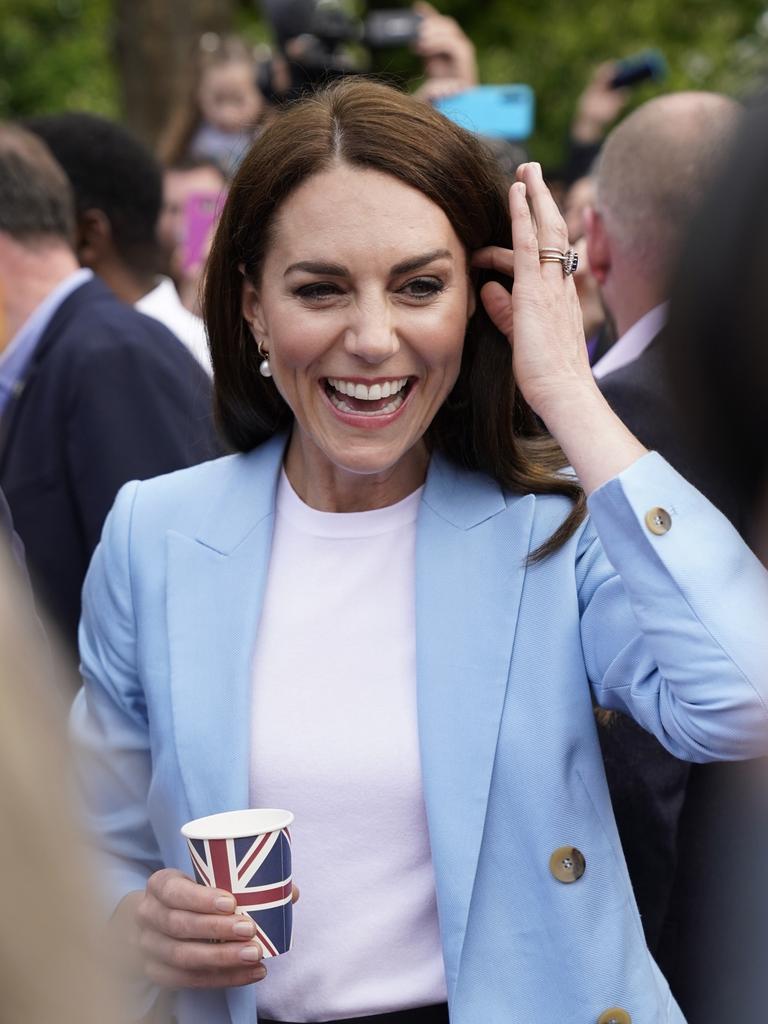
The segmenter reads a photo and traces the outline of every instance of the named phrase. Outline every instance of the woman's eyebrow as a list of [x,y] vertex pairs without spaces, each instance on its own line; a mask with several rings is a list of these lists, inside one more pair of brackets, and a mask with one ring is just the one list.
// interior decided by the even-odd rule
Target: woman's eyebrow
[[390,272],[392,276],[396,276],[417,270],[438,259],[453,259],[452,253],[446,249],[436,249],[424,254],[407,259],[393,266]]
[[349,276],[349,272],[345,267],[335,264],[316,261],[300,261],[289,266],[284,273],[284,277],[295,271],[301,271],[313,274],[339,277],[344,276]]
[[[284,276],[296,271],[319,275],[338,277],[349,277],[349,270],[342,265],[313,260],[308,261],[300,261],[289,266],[284,272]],[[396,276],[417,270],[438,259],[453,259],[452,253],[446,249],[437,249],[426,253],[406,259],[394,265],[390,271],[391,276]]]

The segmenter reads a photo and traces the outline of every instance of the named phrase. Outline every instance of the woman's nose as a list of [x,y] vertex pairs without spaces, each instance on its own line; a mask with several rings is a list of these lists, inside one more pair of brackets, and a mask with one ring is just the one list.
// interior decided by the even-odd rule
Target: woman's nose
[[385,310],[377,310],[360,316],[358,320],[347,329],[345,336],[345,346],[348,352],[369,363],[376,364],[383,362],[399,350],[399,341],[394,325]]

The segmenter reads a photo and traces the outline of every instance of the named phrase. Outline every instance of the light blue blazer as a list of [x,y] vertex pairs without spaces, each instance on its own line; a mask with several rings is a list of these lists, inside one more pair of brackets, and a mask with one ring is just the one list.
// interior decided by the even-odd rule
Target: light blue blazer
[[[590,518],[563,547],[541,563],[526,565],[527,555],[552,534],[570,507],[560,496],[505,495],[494,481],[432,458],[417,525],[416,608],[418,711],[423,776],[452,1024],[595,1024],[609,1007],[623,1007],[634,1024],[681,1024],[682,1016],[647,951],[610,805],[593,716],[592,695],[605,707],[627,712],[681,759],[700,760],[752,757],[768,751],[766,574],[722,516],[657,455],[650,453],[590,497]],[[256,450],[121,489],[85,584],[81,639],[84,685],[73,710],[73,730],[83,756],[83,785],[92,827],[105,850],[112,905],[163,865],[190,870],[179,826],[190,818],[248,805],[249,709],[253,648],[270,554],[275,493],[285,440],[279,436]],[[181,993],[176,1010],[180,1024],[255,1024],[259,985],[237,989]],[[549,869],[552,852],[575,845],[587,861],[583,877],[566,885]],[[646,513],[657,505],[669,511],[672,529],[658,536],[646,526]]]

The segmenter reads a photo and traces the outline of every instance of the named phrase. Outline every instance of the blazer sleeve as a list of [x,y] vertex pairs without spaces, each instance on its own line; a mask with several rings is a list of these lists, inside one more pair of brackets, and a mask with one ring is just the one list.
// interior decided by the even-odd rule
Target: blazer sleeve
[[[586,669],[598,704],[626,713],[657,738],[674,756],[693,761],[740,759],[759,756],[768,752],[768,574],[723,515],[656,453],[649,453],[591,495],[589,502],[591,520],[578,566],[582,640]],[[661,530],[655,521],[659,509],[664,511]]]
[[136,669],[136,636],[131,589],[130,550],[130,523],[138,483],[124,485],[106,521],[102,540],[95,553],[84,585],[82,618],[80,629],[81,669],[85,685],[79,692],[72,707],[70,726],[77,753],[76,770],[85,805],[86,827],[97,840],[104,863],[107,909],[111,913],[128,892],[144,889],[148,877],[163,866],[155,835],[148,818],[147,805],[151,774],[151,757],[146,702]]

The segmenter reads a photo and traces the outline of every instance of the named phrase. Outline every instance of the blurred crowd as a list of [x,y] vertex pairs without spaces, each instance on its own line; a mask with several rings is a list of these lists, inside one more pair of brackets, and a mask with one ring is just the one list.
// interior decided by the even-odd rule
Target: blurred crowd
[[[100,948],[96,870],[79,834],[62,721],[75,687],[80,590],[107,513],[123,483],[178,470],[226,453],[211,411],[211,365],[200,298],[207,257],[231,181],[248,150],[301,87],[304,38],[279,35],[268,68],[242,38],[202,37],[196,87],[153,152],[119,123],[85,112],[63,112],[0,125],[0,482],[5,550],[0,551],[0,654],[4,733],[0,751],[0,802],[6,823],[1,861],[10,880],[10,910],[0,931],[1,1020],[34,1024],[120,1020],[119,972]],[[548,169],[579,263],[575,276],[591,366],[607,400],[642,443],[660,452],[728,517],[768,565],[768,548],[765,306],[768,215],[763,193],[768,164],[768,109],[759,95],[743,102],[707,92],[664,93],[625,114],[633,86],[619,84],[619,61],[598,66],[576,101],[562,167]],[[595,711],[611,794],[648,944],[691,1024],[744,1020],[766,995],[761,949],[768,938],[768,892],[762,868],[766,837],[766,788],[754,763],[694,766],[672,757],[648,734],[617,713]],[[474,45],[454,20],[419,2],[413,49],[424,65],[415,95],[430,105],[480,86]],[[511,182],[535,140],[493,138],[486,142]]]

